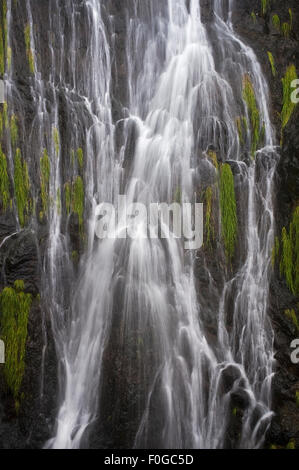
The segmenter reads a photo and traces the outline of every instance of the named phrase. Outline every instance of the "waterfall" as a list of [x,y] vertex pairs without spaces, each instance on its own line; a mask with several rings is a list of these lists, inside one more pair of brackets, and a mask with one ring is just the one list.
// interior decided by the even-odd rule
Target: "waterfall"
[[[36,161],[46,155],[50,164],[48,221],[49,233],[42,269],[42,306],[50,315],[58,362],[58,409],[53,436],[44,446],[48,448],[77,448],[88,446],[95,425],[103,419],[109,376],[109,348],[116,348],[136,391],[132,418],[134,437],[132,444],[137,448],[221,448],[229,446],[228,435],[235,399],[242,403],[242,421],[233,446],[243,448],[261,448],[271,420],[271,383],[274,367],[273,330],[267,313],[272,246],[274,241],[273,179],[277,162],[276,137],[271,123],[268,86],[256,56],[235,32],[233,24],[234,0],[212,0],[212,21],[203,22],[201,0],[126,0],[126,42],[125,47],[127,102],[122,104],[121,118],[117,120],[113,114],[115,102],[113,68],[115,64],[114,19],[110,14],[110,3],[99,0],[52,0],[42,9],[48,38],[48,51],[39,51],[39,34],[32,0],[26,0],[26,16],[33,67],[29,82],[33,119],[24,152],[33,175]],[[182,239],[145,238],[147,228],[144,221],[138,227],[139,236],[133,239],[118,237],[100,240],[95,237],[98,203],[117,203],[119,195],[125,195],[128,203],[172,203],[178,198],[185,203],[198,202],[199,192],[207,187],[206,177],[215,190],[215,230],[219,235],[214,252],[185,250]],[[221,238],[221,217],[217,208],[219,171],[214,167],[228,162],[233,172],[238,203],[239,237],[235,266],[228,266]],[[69,210],[65,217],[66,189],[83,181],[85,197],[85,225],[77,225],[84,247],[79,266],[73,266],[70,227],[74,222]],[[256,143],[244,94],[246,76],[254,88],[260,121],[258,131],[264,137]],[[5,76],[8,103],[20,105],[12,76],[14,64],[12,59],[11,72]],[[115,233],[121,234],[128,226],[124,206],[120,211]],[[241,136],[236,121],[241,115],[247,123]],[[84,155],[84,166],[74,156],[78,148]],[[217,155],[217,164],[211,162],[209,151]],[[8,0],[8,25],[10,30],[11,4]],[[37,230],[37,222],[32,215],[31,230]],[[45,394],[42,369],[41,398]],[[121,407],[123,397],[119,397],[114,407]],[[121,133],[121,145],[117,146],[117,133]],[[13,169],[13,155],[10,149],[10,165]],[[217,275],[211,261],[215,259]],[[46,330],[44,352],[47,346]]]

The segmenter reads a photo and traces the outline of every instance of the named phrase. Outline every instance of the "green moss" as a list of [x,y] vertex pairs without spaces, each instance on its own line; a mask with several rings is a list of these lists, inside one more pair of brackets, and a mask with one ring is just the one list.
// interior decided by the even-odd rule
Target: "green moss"
[[17,118],[15,114],[14,113],[11,117],[10,124],[10,129],[12,146],[15,148],[18,140],[18,129]]
[[294,289],[293,293],[296,295],[299,295],[299,205],[295,210],[293,214],[292,220],[290,226],[290,237],[293,248],[293,269],[294,283],[293,281]]
[[292,291],[294,290],[293,283],[293,257],[292,244],[285,226],[282,230],[282,237],[281,235],[282,243],[282,254],[280,266],[280,273],[285,276],[288,287]]
[[8,129],[9,127],[8,110],[7,102],[4,102],[3,105],[3,121],[4,129]]
[[287,445],[286,448],[287,449],[295,450],[296,448],[295,444],[295,440],[293,439],[291,439]]
[[77,152],[77,156],[78,164],[79,168],[82,169],[84,164],[84,156],[82,148],[78,148]]
[[261,0],[261,8],[262,16],[265,16],[267,12],[270,7],[270,0]]
[[248,75],[245,75],[243,79],[243,98],[247,106],[251,127],[251,150],[253,157],[257,149],[260,139],[260,116],[257,104],[254,88],[250,78]]
[[71,158],[71,163],[73,167],[75,164],[75,151],[72,149],[70,154]]
[[24,228],[26,215],[30,214],[30,208],[31,204],[30,197],[30,183],[27,164],[21,155],[20,149],[17,149],[14,161],[14,182],[15,194],[17,206],[20,225]]
[[174,196],[173,197],[173,201],[176,203],[180,204],[182,201],[182,193],[181,188],[179,185],[175,190]]
[[67,214],[69,215],[71,211],[72,201],[72,196],[71,185],[70,183],[66,183],[64,187],[65,197],[65,203]]
[[298,331],[299,333],[299,322],[294,309],[286,309],[284,313],[292,322]]
[[72,204],[72,208],[74,213],[78,215],[80,231],[82,231],[83,227],[84,202],[84,186],[82,178],[78,175],[73,185]]
[[57,156],[59,155],[60,145],[60,140],[59,133],[57,128],[54,128],[53,131],[53,136],[55,151]]
[[206,215],[205,223],[206,237],[206,244],[209,248],[211,246],[211,242],[213,241],[215,237],[214,228],[212,217],[213,201],[213,189],[211,186],[206,189],[205,195]]
[[16,280],[14,284],[14,287],[17,292],[21,292],[24,291],[25,287],[24,281],[22,280]]
[[274,248],[273,246],[272,255],[272,265],[274,269],[276,262],[279,258],[280,250],[280,242],[279,237],[275,237]]
[[[293,212],[291,223],[290,222],[289,231],[285,226],[282,231],[281,244],[279,240],[275,240],[275,254],[272,254],[272,259],[274,256],[274,263],[280,258],[280,275],[285,277],[288,286],[291,292],[295,295],[299,295],[299,205]],[[281,251],[280,248],[280,243],[281,245]]]
[[60,188],[57,188],[56,195],[56,206],[58,214],[61,214],[61,192]]
[[6,211],[8,207],[10,199],[10,187],[8,174],[7,169],[7,162],[6,157],[2,150],[1,145],[0,148],[0,199],[3,211]]
[[26,347],[28,319],[32,302],[32,295],[23,293],[24,287],[24,283],[16,280],[14,288],[6,287],[0,295],[1,313],[1,335],[6,346],[6,360],[4,368],[4,373],[7,384],[11,391],[15,399],[17,408],[19,400],[19,393],[23,378],[25,369],[25,353]]
[[85,203],[84,186],[83,179],[78,175],[75,180],[72,184],[68,182],[64,185],[64,189],[65,207],[68,216],[72,212],[78,215],[79,225],[80,231],[82,235],[83,227],[84,203]]
[[240,143],[242,144],[240,145],[245,145],[247,131],[248,129],[247,120],[245,116],[238,116],[236,119],[236,125]]
[[277,73],[276,71],[275,62],[273,55],[269,50],[267,53],[268,54],[268,58],[270,63],[273,77],[275,77]]
[[257,21],[257,18],[255,13],[253,10],[251,13],[251,17],[254,23],[258,22]]
[[293,92],[292,85],[292,81],[298,79],[296,69],[294,65],[290,65],[287,69],[284,78],[282,79],[283,89],[283,106],[281,114],[282,129],[284,129],[288,123],[294,111],[296,104],[292,102],[291,98],[292,90]]
[[216,169],[218,169],[219,165],[218,164],[218,160],[217,155],[215,151],[209,150],[208,153],[208,157],[209,159],[213,164]]
[[11,68],[12,56],[12,50],[9,46],[7,49],[7,68],[9,72]]
[[275,29],[279,32],[281,31],[281,24],[279,16],[276,14],[275,13],[272,17],[272,23]]
[[295,394],[296,404],[296,405],[299,409],[299,390],[297,390]]
[[244,145],[244,140],[242,127],[241,122],[241,118],[239,117],[236,118],[236,123],[239,139],[241,144]]
[[3,118],[1,110],[0,112],[0,140],[2,139],[3,135]]
[[32,74],[34,74],[35,70],[34,55],[31,46],[31,28],[29,22],[25,27],[24,33],[26,50],[27,60],[28,58],[29,69]]
[[5,72],[5,57],[4,52],[3,35],[3,31],[1,25],[0,26],[0,75],[2,78]]
[[290,24],[286,22],[284,22],[281,27],[281,29],[282,33],[285,38],[289,38],[291,29],[290,26]]
[[222,234],[224,242],[226,256],[228,261],[231,261],[234,255],[237,236],[237,213],[235,192],[234,185],[234,178],[230,167],[227,163],[221,166],[220,175],[220,203],[222,226]]
[[40,160],[40,173],[41,193],[41,197],[43,210],[43,214],[46,214],[48,212],[49,204],[49,192],[50,170],[50,162],[48,154],[46,149],[44,149],[43,155]]

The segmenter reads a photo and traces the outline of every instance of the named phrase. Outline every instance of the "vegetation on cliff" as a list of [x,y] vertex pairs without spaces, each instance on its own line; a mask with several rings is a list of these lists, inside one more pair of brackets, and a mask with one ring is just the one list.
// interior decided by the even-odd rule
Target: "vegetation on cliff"
[[227,260],[231,262],[234,255],[238,229],[236,199],[234,185],[234,178],[229,164],[223,164],[220,169],[220,206],[221,212],[222,232]]
[[43,212],[45,214],[47,213],[49,205],[49,192],[50,170],[50,162],[48,154],[46,149],[44,149],[43,155],[40,160],[40,174],[41,192],[41,196]]
[[29,69],[32,74],[34,74],[35,70],[34,54],[33,53],[31,46],[31,28],[29,22],[25,27],[24,33],[26,50],[27,60],[28,58]]
[[257,104],[256,97],[253,85],[249,76],[245,75],[243,78],[243,98],[247,106],[252,135],[251,140],[251,151],[253,157],[257,149],[260,139],[260,129],[261,125],[260,120],[260,115]]
[[292,63],[287,69],[284,78],[282,79],[283,89],[283,106],[281,114],[282,129],[284,129],[288,123],[296,107],[296,103],[292,99],[292,95],[293,89],[292,85],[293,81],[297,79],[296,67]]
[[14,185],[16,201],[18,213],[19,220],[21,227],[24,227],[25,223],[26,216],[30,214],[30,207],[31,203],[30,198],[30,183],[27,164],[25,160],[22,157],[20,149],[17,148],[14,161]]
[[2,208],[2,209],[5,213],[9,204],[10,198],[10,186],[7,168],[7,162],[6,157],[2,150],[1,145],[0,148],[0,200]]
[[32,302],[32,295],[24,293],[24,281],[16,281],[13,287],[6,287],[0,295],[1,315],[1,335],[6,347],[6,360],[4,368],[4,373],[7,384],[13,394],[16,404],[17,409],[19,394],[25,370],[25,351],[26,347],[28,319]]
[[73,183],[67,182],[64,186],[64,191],[65,203],[66,211],[68,215],[72,212],[78,216],[79,226],[80,232],[82,236],[83,229],[85,197],[84,188],[84,183],[80,175],[78,175]]
[[276,237],[272,255],[273,265],[279,264],[280,273],[285,279],[289,289],[294,295],[299,295],[299,205],[294,211],[289,228],[283,227],[280,239]]

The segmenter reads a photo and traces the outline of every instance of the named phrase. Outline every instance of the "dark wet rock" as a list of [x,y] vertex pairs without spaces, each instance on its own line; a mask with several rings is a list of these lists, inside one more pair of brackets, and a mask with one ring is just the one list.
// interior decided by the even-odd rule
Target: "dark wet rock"
[[248,393],[245,391],[247,390],[239,389],[236,391],[234,391],[231,395],[232,404],[233,406],[238,408],[239,409],[244,410],[248,407],[250,403],[250,399]]
[[[57,387],[56,378],[56,370],[57,366],[56,357],[52,336],[47,333],[51,331],[50,318],[46,309],[41,306],[38,294],[40,290],[40,268],[37,239],[29,229],[12,236],[7,241],[0,260],[1,274],[1,287],[10,286],[17,280],[23,280],[25,285],[25,291],[32,295],[33,301],[28,322],[28,333],[26,346],[25,371],[20,393],[20,409],[17,415],[15,407],[15,401],[6,385],[3,373],[3,366],[0,367],[0,448],[14,448],[41,447],[50,436],[50,422],[53,417],[53,410],[56,404],[55,399]],[[42,365],[43,351],[44,353],[44,361]]]
[[[280,114],[282,107],[282,85],[281,80],[288,66],[293,63],[299,71],[299,13],[297,0],[277,0],[272,3],[270,11],[263,18],[261,14],[261,2],[257,0],[243,0],[238,2],[238,8],[235,9],[233,17],[236,32],[254,49],[268,81],[272,108],[271,117],[276,129],[277,141],[281,139],[281,127]],[[291,438],[295,438],[298,446],[298,439],[299,407],[296,408],[294,386],[299,380],[299,367],[291,363],[290,357],[291,351],[290,347],[291,341],[299,335],[294,326],[284,313],[286,309],[297,309],[297,300],[290,292],[285,283],[280,277],[278,268],[276,268],[273,277],[270,292],[270,313],[275,334],[276,366],[276,374],[273,381],[273,404],[275,415],[268,433],[266,446],[273,444],[284,447]],[[275,214],[277,225],[277,233],[280,234],[283,226],[288,226],[292,213],[299,201],[299,140],[298,127],[299,111],[298,106],[283,133],[282,149],[275,177],[276,183],[276,209]],[[273,26],[272,17],[274,13],[278,14],[282,22],[289,22],[289,7],[293,14],[293,28],[289,38],[285,39]],[[257,177],[259,180],[259,166],[268,167],[272,164],[267,155],[258,155]],[[269,50],[273,54],[277,75],[273,77],[267,54]],[[251,17],[252,11],[256,14],[256,22]]]
[[197,168],[195,170],[194,174],[195,182],[196,186],[200,188],[203,192],[208,187],[214,184],[215,184],[217,176],[216,170],[213,164],[207,159],[201,159],[198,164]]
[[[0,259],[1,287],[12,284],[16,279],[24,279],[26,291],[35,296],[29,319],[25,377],[22,389],[24,397],[18,416],[15,411],[14,401],[6,387],[0,364],[0,448],[42,447],[53,431],[57,391],[57,360],[51,332],[51,318],[46,299],[42,305],[37,298],[40,287],[40,271],[48,234],[48,224],[46,220],[38,223],[37,232],[28,230],[14,235],[6,241]],[[132,331],[130,337],[123,338],[119,312],[123,297],[120,283],[119,295],[115,300],[111,338],[104,357],[103,371],[109,371],[109,380],[102,387],[101,399],[105,404],[101,422],[97,422],[91,438],[91,447],[117,447],[119,442],[128,447],[132,446],[140,417],[134,411],[145,399],[140,392],[140,378],[144,370],[141,365],[135,367],[142,344],[139,331]],[[293,62],[299,72],[299,19],[298,0],[276,0],[271,13],[261,17],[261,0],[238,0],[233,19],[237,33],[254,49],[269,83],[272,111],[271,116],[276,128],[277,139],[280,140],[280,114],[282,103],[282,91],[281,80],[288,65]],[[293,437],[299,448],[299,409],[296,405],[295,395],[299,381],[298,367],[290,362],[290,343],[299,333],[284,313],[286,309],[297,308],[298,300],[290,293],[277,268],[272,279],[269,309],[275,334],[276,374],[273,380],[273,406],[275,414],[265,445],[275,444],[285,447]],[[105,15],[111,15],[115,46],[112,59],[112,95],[113,119],[116,124],[117,151],[125,146],[124,167],[127,173],[130,169],[138,132],[133,121],[124,121],[128,116],[124,109],[128,104],[126,46],[126,22],[134,3],[121,0],[108,0]],[[299,109],[297,109],[284,132],[280,162],[276,174],[276,210],[277,232],[289,224],[292,211],[299,200],[299,136],[298,129]],[[206,252],[207,266],[199,254],[195,264],[195,274],[199,282],[198,294],[202,300],[205,328],[212,339],[215,335],[212,316],[217,309],[217,293],[222,288],[225,259],[215,259],[214,251]],[[14,81],[22,100],[15,97],[16,114],[24,116],[26,130],[35,118],[31,101],[30,80],[24,79],[24,70],[28,71],[28,61],[25,53],[24,30],[27,19],[21,15],[13,15],[18,19],[13,23]],[[51,66],[48,31],[48,1],[35,2],[34,19],[44,27],[35,32],[43,53],[38,59],[47,77]],[[229,424],[227,447],[233,447],[238,440],[242,411],[248,405],[248,398],[242,390],[232,391],[232,408],[236,407]],[[195,179],[202,192],[216,181],[216,172],[212,164],[200,154],[196,162]],[[73,120],[66,112],[65,94],[61,90],[59,98],[59,120],[62,131],[61,142],[63,153]],[[288,8],[293,10],[293,29],[289,39],[284,39],[271,24],[271,16],[275,11],[283,21],[289,21]],[[16,218],[9,212],[0,219],[0,243],[17,230]],[[72,250],[79,253],[82,248],[77,217],[73,214],[68,221]],[[245,204],[245,189],[242,185],[242,168],[235,162],[229,162],[236,179],[237,205]],[[240,375],[236,368],[230,367],[223,374],[223,388],[230,392]],[[207,25],[211,23],[213,16],[211,0],[201,0],[202,18]],[[233,288],[231,298],[227,299],[228,311],[226,320],[228,328],[232,322],[235,294]],[[39,188],[38,161],[30,174],[34,188]],[[277,76],[273,78],[267,54],[269,50],[274,56]],[[130,343],[131,354],[124,358],[121,345],[124,340]],[[152,363],[154,357],[153,346],[150,340],[147,352],[147,363]],[[82,18],[82,51],[86,46],[87,32]],[[69,159],[63,158],[62,173],[67,177],[69,169]],[[121,137],[124,124],[129,126],[128,139],[124,143]],[[269,166],[268,156],[258,158],[258,165]],[[239,218],[239,236],[242,236],[246,221]],[[241,263],[244,256],[237,248],[235,264]],[[42,388],[42,353],[45,343],[44,370],[44,383]],[[151,370],[146,370],[144,388],[151,380]],[[26,133],[22,130],[20,138],[23,147],[26,142]],[[248,155],[243,160],[249,167],[252,157]],[[52,38],[55,48],[61,39],[57,36]],[[50,113],[50,96],[46,95],[47,108]],[[65,18],[66,36],[71,27]],[[152,409],[159,410],[160,403],[151,404]],[[253,10],[256,14],[256,23],[250,18]],[[219,151],[213,145],[206,150]],[[26,146],[28,159],[32,150]],[[12,2],[13,8],[17,8],[17,2]],[[39,133],[33,128],[33,137]],[[219,245],[221,240],[215,240],[215,246]],[[66,15],[62,7],[61,15]],[[159,422],[158,429],[164,427]]]

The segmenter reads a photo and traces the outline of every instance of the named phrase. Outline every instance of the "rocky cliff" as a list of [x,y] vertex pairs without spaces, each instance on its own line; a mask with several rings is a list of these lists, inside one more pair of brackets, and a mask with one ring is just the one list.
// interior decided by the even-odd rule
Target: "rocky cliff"
[[[254,49],[269,83],[272,107],[272,117],[276,130],[281,157],[276,176],[276,206],[277,240],[280,248],[274,257],[271,287],[270,315],[275,332],[276,372],[273,382],[273,407],[275,414],[264,447],[282,448],[295,446],[299,449],[299,367],[290,361],[292,339],[299,338],[299,304],[296,290],[292,289],[281,266],[283,247],[282,233],[284,228],[289,232],[299,200],[299,139],[298,130],[299,106],[295,108],[284,129],[281,116],[284,104],[283,84],[288,68],[293,65],[299,74],[299,6],[297,0],[269,0],[265,3],[258,0],[238,0],[233,21],[237,33]],[[50,317],[47,302],[39,297],[48,229],[47,221],[37,217],[37,221],[21,230],[12,211],[6,210],[0,217],[0,266],[1,270],[0,285],[1,290],[8,286],[16,290],[14,282],[20,279],[24,280],[24,292],[31,295],[32,303],[28,321],[28,332],[26,340],[25,369],[16,404],[16,398],[7,384],[4,366],[0,365],[0,447],[6,448],[29,447],[42,447],[51,434],[57,405],[56,398],[58,393],[57,374],[58,366],[52,334]],[[117,417],[118,430],[113,420],[113,403],[108,403],[104,418],[107,436],[104,444],[113,447],[120,441],[126,446],[131,446],[137,423],[129,424],[130,407],[134,404],[136,377],[127,373],[124,362],[120,363],[121,351],[113,350],[113,341],[104,358],[104,365],[108,370],[110,361],[120,366],[111,375],[103,394],[104,400],[112,391],[120,397],[122,392],[118,387],[119,381],[114,381],[115,376],[121,376],[121,381],[130,385],[130,397],[123,397],[122,415]],[[21,1],[12,2],[14,13],[12,52],[15,58],[14,80],[17,85],[16,101],[19,115],[25,116],[20,138],[20,145],[26,147],[26,133],[32,120],[32,100],[28,76],[28,61],[26,55],[25,19],[21,15]],[[127,68],[125,51],[127,2],[120,0],[110,0],[107,4],[107,13],[113,15],[115,49],[112,62],[113,118],[116,123],[122,116],[128,99],[126,85]],[[49,67],[49,53],[47,32],[48,10],[47,2],[35,1],[35,18],[39,20],[40,30],[38,35],[44,55],[41,59],[45,70]],[[79,220],[76,214],[71,219],[68,227],[74,258],[80,257],[83,247],[78,232]],[[209,25],[212,18],[211,1],[201,0],[204,21]],[[63,96],[59,108],[59,118],[65,130],[64,140],[72,123],[66,123]],[[134,128],[126,145],[126,163],[128,166],[134,150]],[[32,168],[31,179],[37,193],[40,183],[36,161]],[[117,148],[123,144],[120,123],[116,129]],[[103,441],[95,434],[90,442],[93,447],[103,446]],[[4,31],[5,27],[4,16],[1,10],[0,23]],[[238,416],[232,426],[235,433],[238,429]],[[69,31],[70,25],[65,17],[65,34]],[[113,324],[113,334],[117,338],[118,326]],[[100,436],[103,430],[99,423],[97,427]],[[40,214],[41,208],[36,207],[36,213]],[[2,115],[6,111],[2,105]],[[5,143],[2,150],[6,153]],[[22,97],[19,101],[17,93]]]

